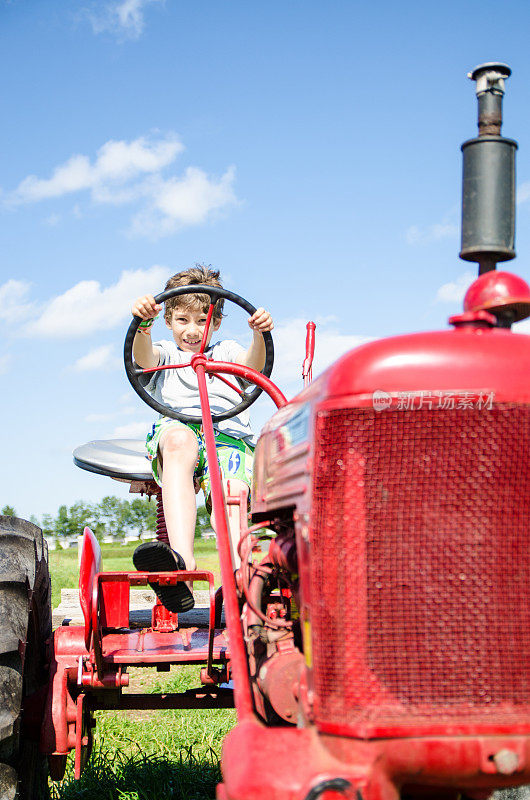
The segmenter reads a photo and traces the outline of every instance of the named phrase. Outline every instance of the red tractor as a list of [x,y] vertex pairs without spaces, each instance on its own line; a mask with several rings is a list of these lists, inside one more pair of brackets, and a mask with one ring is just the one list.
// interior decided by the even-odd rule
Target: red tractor
[[[288,402],[269,379],[273,352],[269,335],[265,376],[238,365],[208,361],[201,352],[191,358],[200,388],[204,431],[211,465],[217,462],[205,375],[225,373],[256,385],[239,391],[246,406],[265,388],[279,408],[262,431],[256,450],[250,519],[245,496],[224,496],[218,469],[212,471],[212,503],[217,521],[223,589],[215,595],[212,576],[206,572],[101,573],[98,545],[90,531],[85,529],[79,590],[85,625],[60,627],[45,647],[50,632],[49,585],[42,534],[31,524],[3,517],[0,547],[2,632],[0,658],[0,786],[4,797],[14,797],[18,775],[21,798],[37,798],[46,758],[53,778],[62,776],[68,751],[75,750],[75,773],[79,776],[90,753],[94,709],[210,707],[235,704],[238,722],[224,742],[218,800],[395,800],[399,798],[486,798],[493,790],[530,783],[530,471],[530,337],[510,331],[511,323],[530,315],[530,290],[523,280],[495,270],[496,263],[514,257],[514,142],[500,135],[506,65],[486,63],[474,71],[479,102],[479,136],[464,145],[462,258],[479,262],[480,277],[467,293],[464,312],[450,319],[451,330],[402,336],[366,344],[344,355],[313,383],[309,383],[315,326],[308,325],[304,391]],[[190,580],[210,581],[210,606],[203,627],[154,605],[150,627],[133,628],[129,618],[129,586]],[[74,458],[82,468],[131,482],[131,490],[156,493],[140,444],[99,442],[79,447]],[[123,694],[131,664],[166,669],[170,663],[201,663],[201,684],[196,690],[166,696]],[[240,505],[242,566],[234,576],[226,520],[227,504]],[[125,343],[126,370],[136,391],[154,407],[130,354],[139,319],[133,319]],[[253,313],[247,301],[220,289],[194,286],[170,292],[209,292],[212,303],[224,296]],[[163,509],[159,498],[159,538],[165,537]],[[220,686],[232,678],[234,692]],[[220,625],[223,604],[227,627]],[[257,545],[268,539],[267,553]]]

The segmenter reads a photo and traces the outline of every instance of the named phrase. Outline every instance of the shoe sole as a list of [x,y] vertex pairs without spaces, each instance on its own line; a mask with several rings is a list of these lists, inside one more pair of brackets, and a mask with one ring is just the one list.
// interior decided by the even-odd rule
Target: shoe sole
[[[142,572],[167,572],[186,569],[185,563],[182,557],[163,542],[154,541],[145,543],[136,548],[133,557],[133,562],[136,569]],[[179,613],[191,610],[195,604],[193,594],[184,582],[179,582],[174,585],[164,585],[148,582],[160,601],[169,611]]]

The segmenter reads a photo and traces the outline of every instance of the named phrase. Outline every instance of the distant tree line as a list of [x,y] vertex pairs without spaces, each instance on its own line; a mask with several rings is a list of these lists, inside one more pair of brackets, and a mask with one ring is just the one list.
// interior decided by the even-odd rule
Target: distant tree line
[[[93,504],[80,501],[69,507],[61,504],[56,515],[44,514],[40,520],[32,514],[30,521],[42,528],[44,535],[53,538],[60,538],[81,535],[85,526],[89,527],[99,539],[109,535],[119,539],[134,532],[138,536],[144,532],[156,532],[157,514],[156,501],[145,497],[132,500],[123,500],[114,496],[106,496],[99,503]],[[210,520],[205,507],[201,506],[197,510],[196,536],[200,536],[204,530],[210,527]],[[15,508],[7,504],[1,510],[1,514],[7,516],[17,516]]]

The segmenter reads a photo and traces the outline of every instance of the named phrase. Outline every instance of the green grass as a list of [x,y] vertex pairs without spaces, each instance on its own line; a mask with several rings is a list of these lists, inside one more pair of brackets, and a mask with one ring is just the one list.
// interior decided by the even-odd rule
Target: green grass
[[[61,588],[77,588],[79,579],[78,564],[78,549],[63,550],[59,549],[49,553],[49,560],[52,583],[52,607],[55,608],[60,602]],[[102,569],[108,571],[129,571],[133,569],[132,557],[136,544],[132,543],[124,545],[102,545]],[[195,556],[199,569],[213,571],[217,587],[220,582],[220,571],[215,539],[195,539]],[[197,582],[197,588],[206,587],[205,582]]]
[[[88,800],[96,797],[100,800],[168,800],[175,798],[198,800],[215,797],[215,787],[220,779],[219,760],[223,738],[235,723],[235,711],[221,709],[204,711],[186,711],[96,712],[97,725],[92,756],[80,780],[73,779],[73,754],[69,755],[67,772],[62,782],[50,785],[52,800]],[[174,665],[169,673],[158,673],[152,669],[131,669],[131,690],[138,692],[182,691],[199,685],[199,667]],[[50,552],[53,604],[57,605],[60,599],[60,588],[75,587],[78,581],[77,552],[68,550]],[[131,570],[134,545],[102,545],[103,568],[109,570]],[[214,540],[196,540],[196,556],[199,568],[210,569],[216,574],[216,586],[220,579]]]
[[[53,800],[80,800],[87,798],[130,800],[167,800],[173,798],[215,798],[215,785],[220,781],[219,758],[223,738],[236,721],[234,710],[180,711],[169,710],[162,712],[96,712],[97,726],[93,754],[79,782],[73,779],[73,754],[69,758],[67,773],[61,784],[51,784]],[[146,670],[134,670],[132,677],[137,684],[136,691],[182,691],[198,684],[198,668],[185,666],[175,668],[161,679],[157,674]],[[141,672],[148,676],[156,676],[154,685],[142,687],[138,679]]]

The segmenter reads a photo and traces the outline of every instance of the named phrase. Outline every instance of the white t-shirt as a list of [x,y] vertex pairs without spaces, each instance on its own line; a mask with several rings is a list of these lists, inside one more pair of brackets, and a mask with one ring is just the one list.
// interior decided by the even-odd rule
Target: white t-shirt
[[[163,370],[141,379],[141,383],[157,402],[171,406],[182,413],[199,416],[201,411],[196,373],[191,366],[178,369]],[[241,396],[214,375],[206,375],[209,400],[212,414],[219,414],[231,409],[241,401]],[[245,409],[237,416],[215,423],[217,429],[235,438],[244,440],[254,446],[255,440],[250,425],[249,410]],[[205,356],[214,360],[236,363],[246,352],[241,345],[232,340],[224,340],[209,346],[205,352]],[[153,344],[160,355],[159,366],[170,364],[180,364],[189,362],[193,353],[184,351],[177,347],[174,341],[164,340]],[[227,379],[236,384],[236,377],[227,375]]]

